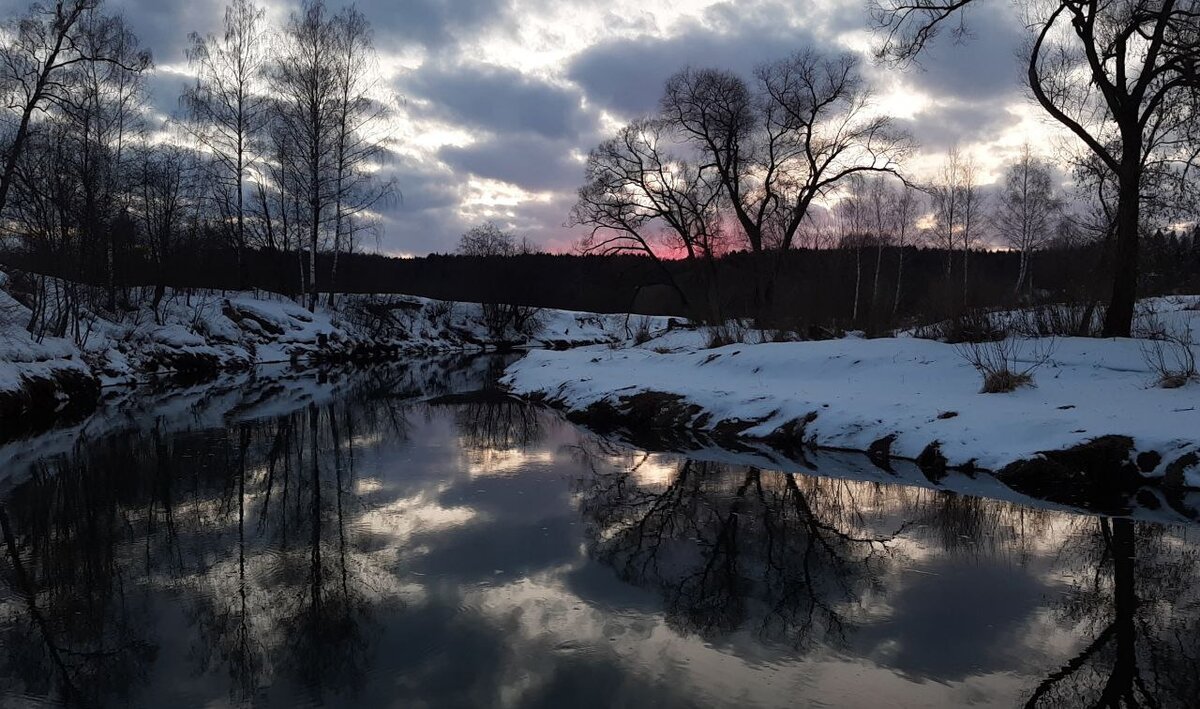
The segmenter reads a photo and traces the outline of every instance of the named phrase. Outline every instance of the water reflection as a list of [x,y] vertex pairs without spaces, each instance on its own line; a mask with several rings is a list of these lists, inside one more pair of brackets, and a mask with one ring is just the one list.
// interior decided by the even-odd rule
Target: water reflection
[[0,704],[48,700],[80,705],[250,704],[602,706],[620,704],[697,705],[894,704],[1073,706],[1189,706],[1200,690],[1195,530],[1079,515],[921,488],[809,475],[632,450],[582,432],[553,415],[485,388],[496,365],[484,362],[437,377],[436,367],[362,373],[320,394],[276,382],[242,388],[220,407],[210,403],[81,439],[74,448],[24,458],[0,504]]

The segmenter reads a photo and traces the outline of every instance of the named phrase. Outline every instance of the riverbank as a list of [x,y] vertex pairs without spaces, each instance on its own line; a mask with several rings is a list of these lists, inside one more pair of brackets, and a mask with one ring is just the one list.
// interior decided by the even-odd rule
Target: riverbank
[[262,364],[281,363],[300,369],[334,363],[539,347],[563,348],[616,341],[624,336],[626,316],[551,310],[526,311],[520,327],[497,328],[481,304],[440,301],[401,295],[342,295],[333,306],[324,301],[313,312],[282,296],[261,292],[171,291],[155,305],[149,289],[132,289],[115,313],[94,306],[98,294],[78,284],[0,272],[0,439],[7,439],[57,423],[72,421],[94,409],[103,387],[138,384],[167,374],[188,379],[210,379],[220,373],[245,371]]
[[[633,346],[584,348],[565,352],[535,352],[510,366],[503,381],[516,394],[555,405],[576,421],[604,431],[623,430],[639,435],[686,436],[728,445],[740,441],[764,443],[783,449],[823,448],[866,452],[883,466],[893,459],[913,460],[935,477],[947,470],[987,471],[1039,498],[1072,487],[1081,488],[1080,496],[1101,499],[1149,481],[1177,488],[1200,487],[1200,384],[1193,382],[1171,389],[1157,386],[1156,374],[1144,355],[1145,343],[1131,339],[1062,338],[1021,343],[1025,351],[1051,353],[1033,374],[1033,383],[1007,393],[981,394],[981,376],[955,345],[907,336],[872,339],[853,337],[821,341],[739,344],[706,349],[697,336],[688,341],[675,332]],[[1200,320],[1195,298],[1154,302],[1157,317],[1198,331]]]

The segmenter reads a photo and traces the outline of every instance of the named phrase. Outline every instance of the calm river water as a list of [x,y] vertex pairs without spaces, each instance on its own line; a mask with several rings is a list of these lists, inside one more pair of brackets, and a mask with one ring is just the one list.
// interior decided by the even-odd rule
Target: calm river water
[[0,707],[66,703],[88,706],[731,706],[1092,706],[1112,699],[1133,706],[1194,706],[1200,691],[1198,530],[1067,513],[923,488],[839,479],[836,468],[803,475],[632,449],[580,430],[553,412],[507,399],[486,387],[503,363],[477,359],[386,368],[332,378],[262,379],[142,395],[110,407],[102,422],[8,446],[0,488]]

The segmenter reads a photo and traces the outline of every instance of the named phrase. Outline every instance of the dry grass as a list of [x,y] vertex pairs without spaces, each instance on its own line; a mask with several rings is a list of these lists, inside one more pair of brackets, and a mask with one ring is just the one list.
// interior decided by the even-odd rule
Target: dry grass
[[1033,376],[1028,373],[1016,373],[1006,370],[987,373],[984,377],[981,393],[1008,393],[1016,390],[1021,387],[1033,385]]

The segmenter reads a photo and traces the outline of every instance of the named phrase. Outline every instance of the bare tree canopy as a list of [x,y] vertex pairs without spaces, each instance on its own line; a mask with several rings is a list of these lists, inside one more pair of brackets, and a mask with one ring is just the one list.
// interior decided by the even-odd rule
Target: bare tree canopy
[[720,195],[720,184],[714,174],[708,173],[695,161],[680,156],[670,149],[684,147],[671,139],[672,127],[663,120],[647,118],[634,121],[590,152],[585,172],[585,185],[579,190],[579,199],[570,216],[569,224],[588,227],[591,231],[585,242],[585,250],[612,253],[630,251],[654,255],[656,245],[681,250],[689,258],[710,255],[716,250],[717,228],[716,208]]
[[754,90],[734,74],[716,69],[686,69],[669,78],[661,104],[663,117],[681,128],[704,154],[705,161],[718,173],[732,210],[750,248],[759,252],[770,245],[785,250],[792,247],[797,233],[814,201],[834,191],[842,180],[854,174],[874,172],[895,173],[915,146],[908,136],[896,128],[891,118],[874,110],[871,93],[858,71],[858,59],[849,53],[828,58],[812,51],[802,51],[756,68]]
[[1045,161],[1035,157],[1029,144],[1025,144],[1016,163],[1010,166],[1004,175],[1003,190],[995,210],[995,222],[1001,240],[1010,248],[1020,253],[1021,259],[1015,290],[1018,294],[1032,285],[1029,279],[1029,264],[1032,253],[1044,247],[1051,239],[1063,204],[1055,192],[1050,167]]
[[304,228],[309,256],[309,307],[315,307],[317,297],[316,254],[326,242],[336,254],[348,247],[354,234],[361,229],[371,207],[392,192],[391,181],[378,181],[375,168],[386,155],[387,137],[379,125],[387,108],[371,98],[375,85],[370,28],[362,14],[351,7],[331,16],[322,0],[306,0],[298,12],[292,14],[283,34],[280,57],[270,72],[276,95],[272,140],[276,157],[282,161],[279,185],[294,189],[295,217]]
[[198,72],[195,84],[184,92],[182,101],[191,119],[190,126],[193,134],[211,157],[211,176],[217,208],[234,224],[233,243],[239,255],[246,247],[245,181],[257,162],[253,145],[266,120],[262,83],[268,52],[263,10],[248,0],[234,0],[225,10],[223,35],[219,36],[190,34],[191,46],[187,53],[189,63]]
[[493,221],[488,221],[473,227],[463,234],[460,239],[457,251],[460,255],[477,257],[500,256],[513,256],[522,253],[529,253],[528,244],[511,231],[506,231]]

